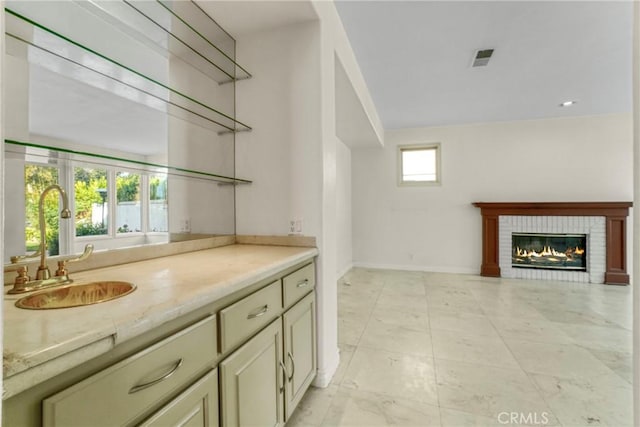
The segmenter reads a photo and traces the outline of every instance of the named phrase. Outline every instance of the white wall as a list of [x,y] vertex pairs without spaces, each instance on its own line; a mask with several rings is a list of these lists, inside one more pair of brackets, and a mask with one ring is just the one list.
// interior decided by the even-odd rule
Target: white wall
[[337,228],[336,233],[336,258],[337,278],[341,277],[353,266],[352,235],[352,204],[351,177],[352,173],[351,164],[351,149],[339,141],[337,144],[336,161],[337,165],[336,170],[336,224]]
[[[4,64],[3,71],[4,75],[11,75],[17,77],[12,84],[6,84],[7,79],[3,79],[3,104],[13,106],[5,111],[3,118],[3,139],[12,137],[18,140],[29,140],[29,119],[28,108],[29,74],[28,65],[23,61],[17,59],[11,55],[2,55]],[[17,191],[5,193],[5,204],[11,208],[4,212],[5,221],[9,224],[25,224],[25,214],[24,193]],[[2,258],[3,262],[9,262],[10,256],[25,253],[25,236],[24,227],[10,227],[3,232],[3,240],[7,253],[6,258]],[[2,163],[4,174],[15,188],[24,188],[24,161],[17,156],[13,156]]]
[[238,186],[236,190],[236,234],[285,235],[289,232],[289,219],[303,219],[302,234],[318,236],[321,231],[321,168],[319,83],[320,79],[319,36],[317,24],[311,23],[291,26],[272,31],[248,34],[237,39],[237,56],[244,67],[253,74],[251,80],[237,82],[237,119],[252,125],[253,131],[236,135],[236,176],[254,181],[251,185]]
[[289,233],[289,219],[303,219],[302,234],[315,237],[320,254],[317,261],[317,327],[318,370],[315,385],[327,387],[338,365],[335,247],[335,147],[337,138],[325,129],[324,93],[328,84],[323,75],[326,66],[319,22],[315,21],[237,37],[237,56],[239,61],[255,77],[237,84],[237,117],[252,126],[253,132],[238,134],[236,138],[236,176],[254,180],[251,185],[236,187],[236,234],[280,235]]
[[[353,150],[353,216],[354,262],[359,265],[453,272],[479,273],[481,261],[481,218],[479,210],[470,204],[476,201],[630,201],[633,197],[632,118],[631,114],[542,120],[388,131],[385,136],[386,147],[382,149]],[[397,144],[440,142],[442,151],[442,185],[433,187],[400,187],[396,186]]]
[[351,215],[350,152],[336,136],[335,57],[339,55],[345,70],[375,129],[381,131],[380,122],[334,6],[331,2],[312,3],[320,20],[244,35],[237,38],[237,59],[254,75],[252,79],[237,83],[237,117],[254,127],[252,133],[238,134],[236,140],[236,176],[254,180],[250,186],[238,186],[236,190],[236,229],[238,234],[288,234],[290,219],[303,219],[302,234],[315,236],[320,253],[317,263],[318,372],[315,385],[327,386],[339,363],[337,343],[337,275],[351,264]]

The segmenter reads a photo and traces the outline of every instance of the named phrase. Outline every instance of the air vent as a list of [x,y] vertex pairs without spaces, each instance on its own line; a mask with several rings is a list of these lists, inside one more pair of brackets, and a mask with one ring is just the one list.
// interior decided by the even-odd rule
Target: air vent
[[494,49],[486,49],[482,50],[477,50],[472,64],[472,67],[478,67],[487,66],[492,55],[494,51]]

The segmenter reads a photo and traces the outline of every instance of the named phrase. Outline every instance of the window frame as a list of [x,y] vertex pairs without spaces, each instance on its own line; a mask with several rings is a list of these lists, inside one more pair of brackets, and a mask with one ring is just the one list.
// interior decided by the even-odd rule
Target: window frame
[[[58,160],[53,163],[49,161],[38,161],[38,159],[27,159],[23,165],[23,175],[27,166],[50,167],[57,169],[57,183],[66,189],[69,200],[69,205],[74,215],[71,222],[61,221],[59,227],[59,235],[60,253],[78,253],[86,243],[91,242],[98,245],[100,249],[110,249],[112,245],[122,244],[123,241],[131,240],[133,245],[137,245],[141,239],[145,241],[156,239],[160,236],[168,236],[170,231],[150,231],[150,184],[149,177],[153,175],[166,175],[155,171],[143,171],[132,168],[123,167],[118,165],[98,165],[88,162],[66,159]],[[76,236],[76,219],[75,168],[83,168],[100,169],[106,171],[108,195],[107,201],[108,205],[107,234],[98,235]],[[141,231],[122,233],[117,232],[117,189],[116,180],[117,172],[129,172],[140,176],[140,183]],[[165,195],[165,204],[169,198]],[[26,212],[25,214],[25,228],[26,226]]]
[[[85,244],[92,241],[100,249],[109,249],[125,246],[136,246],[149,243],[161,236],[168,236],[170,231],[149,231],[150,222],[149,215],[150,192],[148,188],[150,175],[158,174],[158,172],[136,170],[118,165],[95,165],[90,162],[71,161],[70,174],[71,182],[69,196],[75,213],[75,201],[74,168],[79,167],[84,167],[104,169],[107,173],[108,203],[108,234],[98,235],[75,236],[75,226],[71,227],[70,232],[71,246],[75,248],[75,252],[80,252]],[[117,233],[117,189],[116,180],[117,172],[127,172],[140,175],[141,221],[141,232]]]
[[[433,142],[431,143],[403,144],[397,146],[397,185],[400,187],[413,187],[436,186],[442,185],[441,154],[441,142]],[[404,180],[403,165],[403,152],[408,151],[418,151],[421,150],[435,150],[435,156],[436,178],[434,181],[408,181]]]

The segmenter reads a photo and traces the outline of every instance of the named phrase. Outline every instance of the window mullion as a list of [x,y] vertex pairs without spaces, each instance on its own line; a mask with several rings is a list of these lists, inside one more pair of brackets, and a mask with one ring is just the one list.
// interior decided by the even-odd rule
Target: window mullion
[[149,222],[150,202],[149,179],[149,175],[145,173],[141,175],[140,201],[141,207],[141,231],[146,235],[149,231]]
[[60,254],[73,254],[75,251],[75,247],[74,243],[75,239],[75,194],[73,170],[73,165],[68,161],[60,161],[59,166],[60,185],[66,190],[72,215],[70,219],[60,221],[59,232],[59,236]]
[[116,176],[116,172],[114,168],[109,168],[107,172],[108,198],[107,196],[108,204],[108,230],[107,234],[112,238],[116,238],[116,217],[117,195]]

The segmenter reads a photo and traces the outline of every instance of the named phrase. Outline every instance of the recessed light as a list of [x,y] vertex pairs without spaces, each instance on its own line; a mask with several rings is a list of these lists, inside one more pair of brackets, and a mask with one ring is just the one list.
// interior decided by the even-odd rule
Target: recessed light
[[577,103],[577,101],[573,100],[569,101],[565,101],[558,105],[561,107],[566,107],[571,106]]

